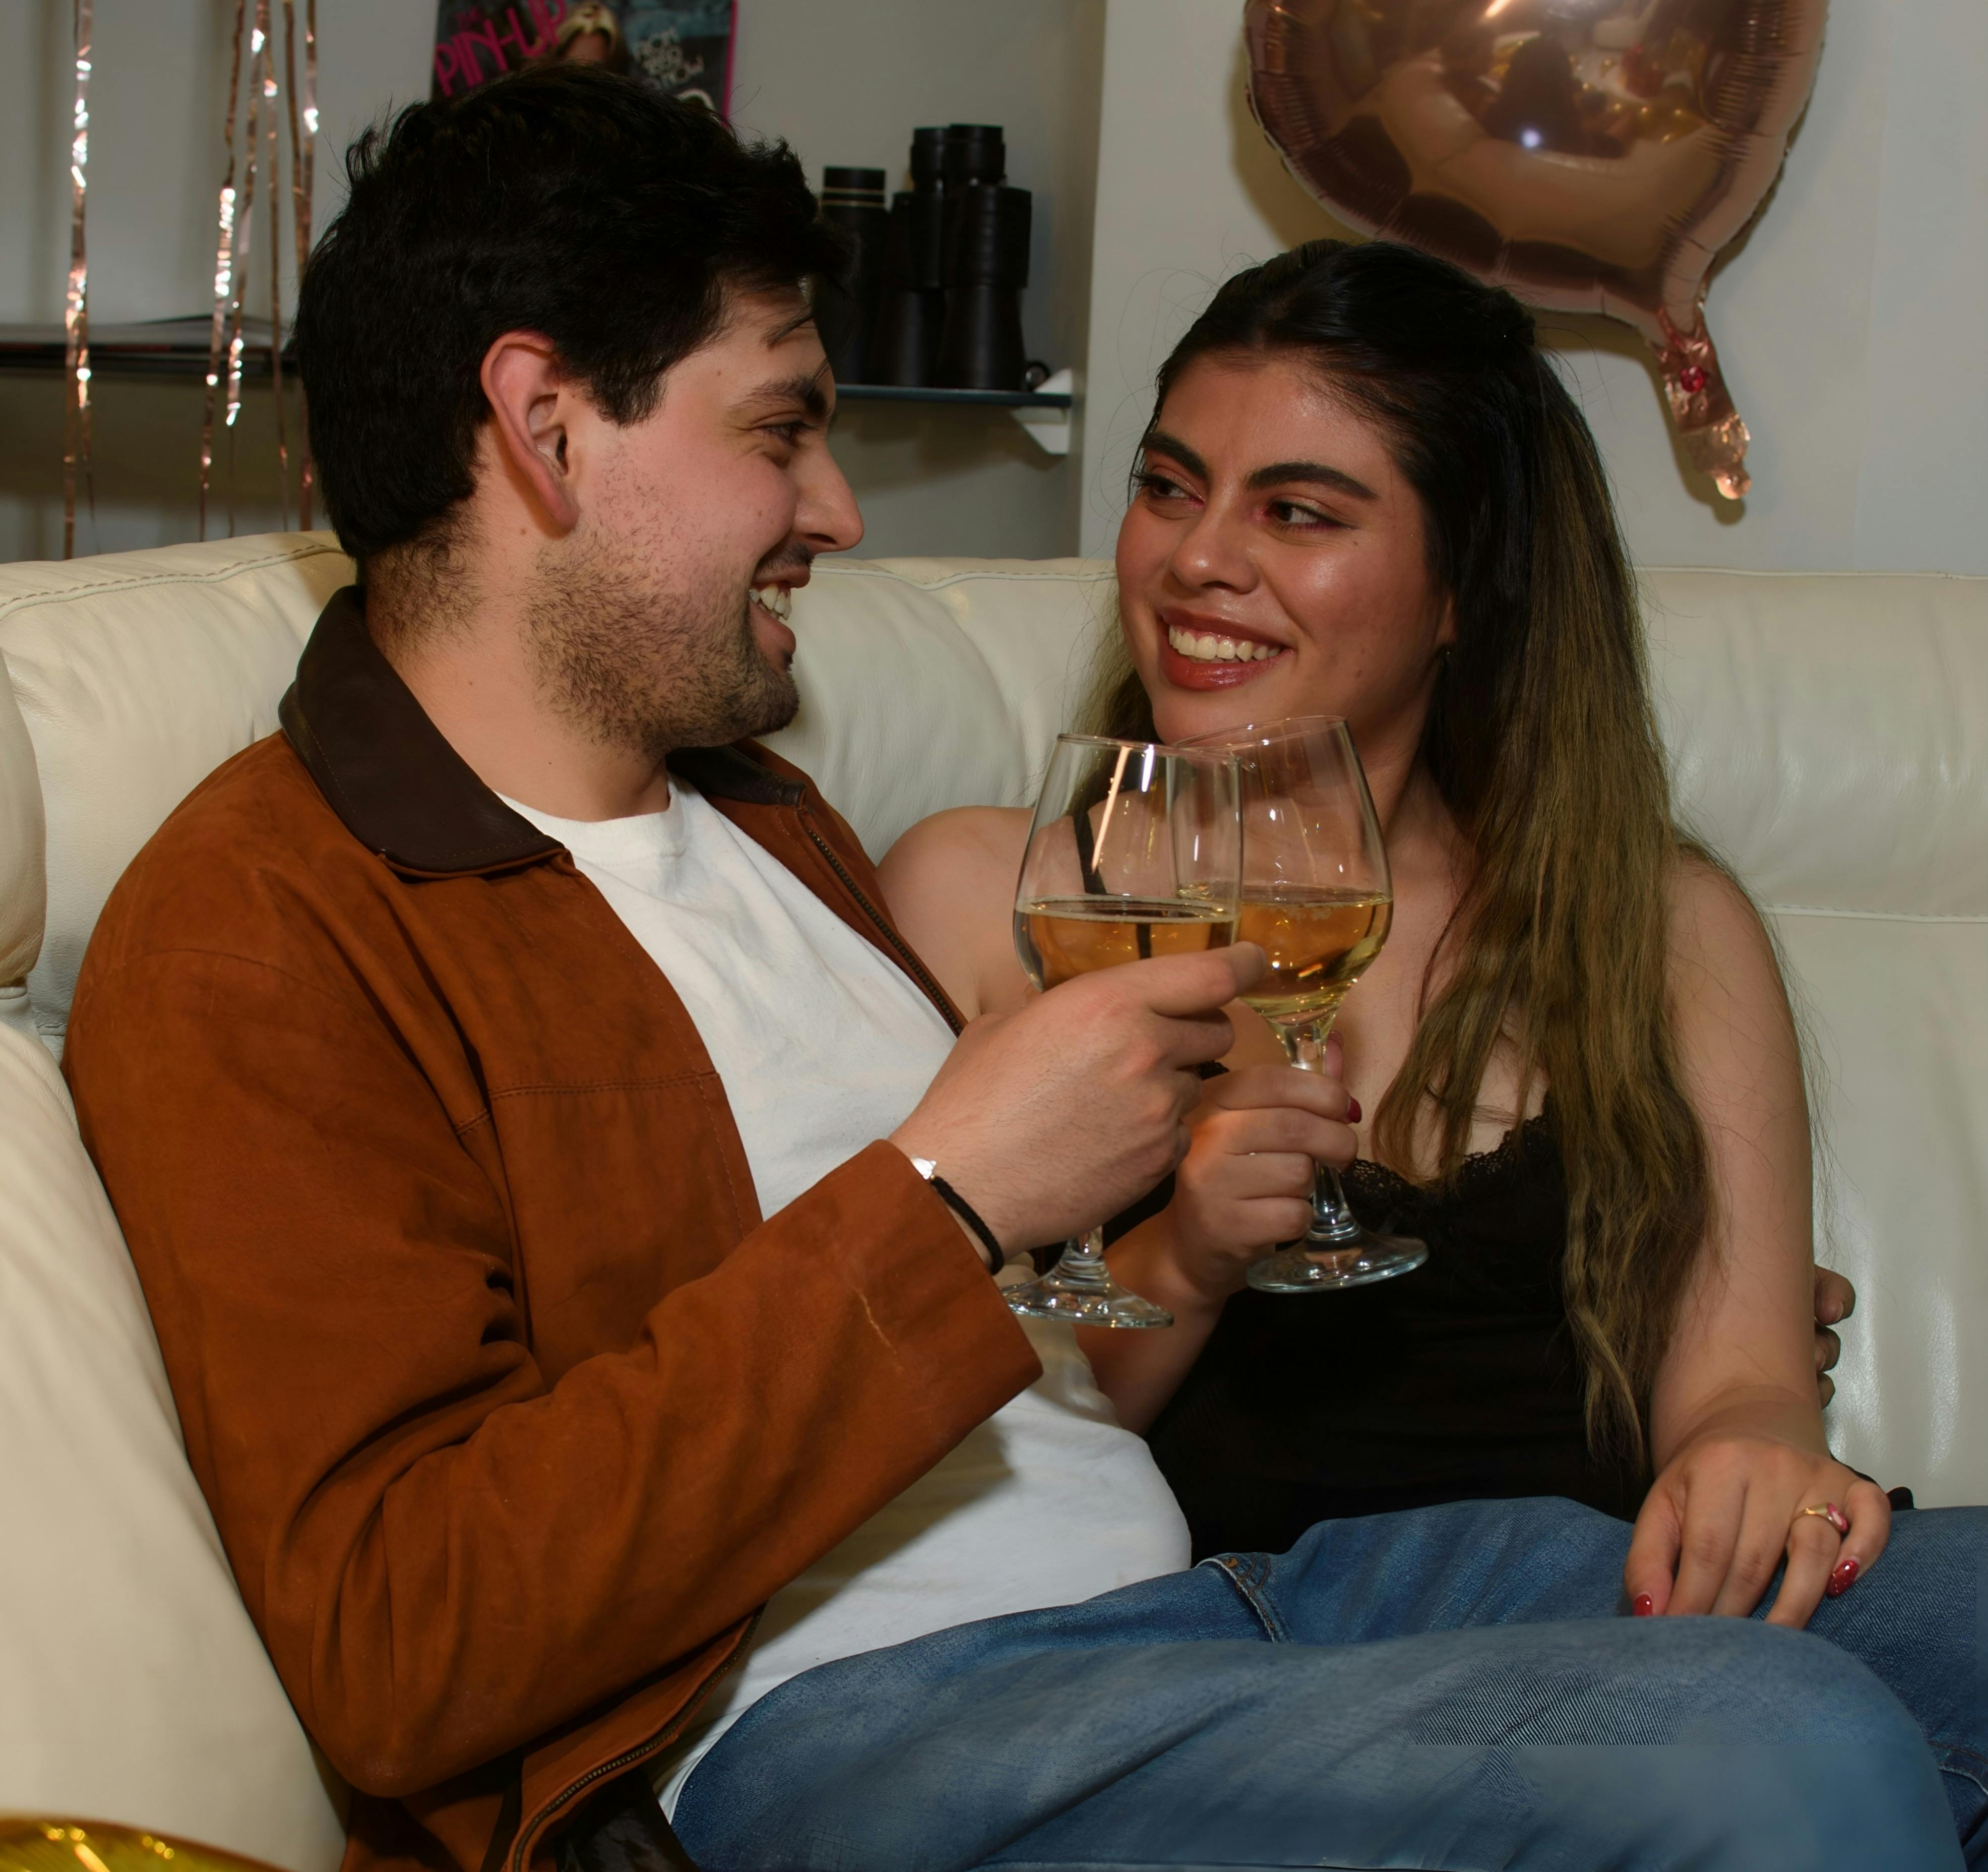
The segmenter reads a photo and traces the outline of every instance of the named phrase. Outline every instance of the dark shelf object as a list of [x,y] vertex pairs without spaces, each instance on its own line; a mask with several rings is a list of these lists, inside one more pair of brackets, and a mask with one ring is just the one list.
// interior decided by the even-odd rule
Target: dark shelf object
[[1069,409],[1073,400],[1070,393],[912,387],[852,383],[837,384],[837,402],[871,401],[915,404],[975,405],[994,407]]
[[[90,334],[92,376],[130,376],[204,378],[207,370],[211,325],[207,319],[193,318],[93,327]],[[65,334],[60,323],[0,325],[0,371],[61,374],[65,364]],[[244,318],[242,374],[244,382],[266,381],[270,375],[267,320]],[[294,370],[294,360],[286,350],[286,373]]]

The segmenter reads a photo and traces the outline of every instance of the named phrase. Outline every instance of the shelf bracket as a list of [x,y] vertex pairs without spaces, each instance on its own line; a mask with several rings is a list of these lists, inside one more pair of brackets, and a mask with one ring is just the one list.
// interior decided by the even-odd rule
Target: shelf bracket
[[1058,457],[1067,455],[1070,449],[1074,389],[1073,370],[1067,367],[1055,373],[1039,387],[1040,394],[1047,396],[1059,395],[1067,399],[1060,407],[1012,407],[1010,414],[1045,453]]

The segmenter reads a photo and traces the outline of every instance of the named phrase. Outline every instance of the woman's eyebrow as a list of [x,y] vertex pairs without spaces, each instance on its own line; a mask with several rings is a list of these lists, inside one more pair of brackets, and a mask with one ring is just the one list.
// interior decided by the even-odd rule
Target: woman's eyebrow
[[1158,453],[1171,457],[1195,478],[1205,481],[1211,478],[1205,461],[1197,452],[1176,437],[1155,429],[1148,431],[1141,443],[1141,455]]
[[1344,471],[1320,463],[1307,461],[1288,461],[1270,464],[1251,472],[1245,484],[1253,490],[1293,482],[1308,482],[1324,486],[1351,497],[1371,502],[1379,498],[1374,490]]
[[[1253,490],[1297,482],[1323,486],[1353,498],[1369,501],[1379,498],[1373,489],[1344,471],[1316,462],[1292,460],[1273,463],[1250,472],[1244,485]],[[1149,431],[1141,443],[1141,455],[1158,454],[1171,458],[1195,477],[1205,482],[1212,479],[1204,458],[1179,438],[1161,430]]]

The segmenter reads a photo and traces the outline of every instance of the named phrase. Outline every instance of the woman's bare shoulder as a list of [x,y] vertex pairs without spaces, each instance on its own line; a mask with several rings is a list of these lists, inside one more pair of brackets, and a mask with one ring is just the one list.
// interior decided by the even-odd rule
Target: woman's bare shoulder
[[1012,886],[1026,838],[1030,815],[1025,809],[969,807],[948,809],[919,821],[901,834],[886,854],[878,869],[894,909],[900,888],[920,892],[934,887],[949,888],[1005,872],[1005,884]]
[[1672,871],[1668,893],[1668,973],[1679,1062],[1693,1102],[1706,1123],[1753,1137],[1792,1111],[1801,1113],[1800,1125],[1787,1141],[1806,1147],[1806,1118],[1800,1044],[1776,946],[1760,912],[1744,889],[1720,865],[1689,855]]
[[1668,883],[1668,935],[1674,990],[1687,999],[1736,994],[1748,998],[1763,996],[1775,1004],[1783,1000],[1784,990],[1773,941],[1756,906],[1743,889],[1722,865],[1697,853],[1687,852],[1673,865]]
[[900,929],[935,973],[965,1014],[991,1011],[1011,999],[1007,974],[1019,971],[1012,950],[1010,919],[1015,884],[1031,816],[1025,809],[962,807],[934,814],[907,829],[886,854],[878,869],[887,901]]

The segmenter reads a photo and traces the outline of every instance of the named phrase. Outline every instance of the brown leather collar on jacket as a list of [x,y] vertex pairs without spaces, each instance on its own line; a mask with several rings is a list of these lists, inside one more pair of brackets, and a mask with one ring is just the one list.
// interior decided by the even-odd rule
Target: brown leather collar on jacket
[[[83,1126],[144,1281],[198,1476],[248,1605],[307,1729],[355,1789],[347,1865],[522,1868],[589,1792],[659,1752],[742,1648],[755,1608],[924,1471],[1036,1374],[1034,1356],[947,1211],[892,1146],[874,1144],[776,1217],[763,1219],[724,1091],[682,1004],[563,849],[502,804],[455,753],[371,642],[355,592],[326,607],[280,710],[284,733],[250,747],[196,789],[131,865],[101,918],[79,980],[66,1062]],[[671,766],[952,1011],[888,921],[860,845],[793,768],[749,746],[683,752]]]

